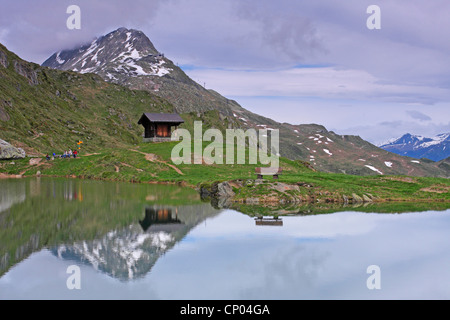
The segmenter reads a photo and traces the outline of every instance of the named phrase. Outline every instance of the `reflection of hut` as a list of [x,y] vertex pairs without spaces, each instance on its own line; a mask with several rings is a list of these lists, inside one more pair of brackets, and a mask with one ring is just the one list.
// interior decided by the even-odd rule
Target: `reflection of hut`
[[175,217],[173,216],[172,209],[168,208],[159,208],[147,207],[145,210],[145,216],[143,220],[139,222],[141,226],[144,231],[151,229],[151,231],[168,231],[166,232],[174,231],[184,224],[178,219],[177,213],[175,213]]
[[256,226],[283,226],[283,222],[281,219],[277,218],[269,218],[257,217],[259,218],[255,218],[255,222]]

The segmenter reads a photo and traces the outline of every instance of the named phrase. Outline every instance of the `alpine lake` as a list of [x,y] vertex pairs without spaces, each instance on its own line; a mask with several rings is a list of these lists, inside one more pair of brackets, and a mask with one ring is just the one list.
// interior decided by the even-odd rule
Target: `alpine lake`
[[188,300],[231,299],[235,300],[410,299],[450,299],[450,204],[393,204],[340,207],[309,206],[282,208],[243,206],[223,208],[208,201],[202,201],[196,190],[175,185],[123,183],[57,178],[0,179],[0,300],[19,299],[111,299]]

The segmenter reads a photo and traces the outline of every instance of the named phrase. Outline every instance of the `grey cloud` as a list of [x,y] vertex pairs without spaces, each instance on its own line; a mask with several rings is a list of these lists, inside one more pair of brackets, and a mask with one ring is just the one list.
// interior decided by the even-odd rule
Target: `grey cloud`
[[403,121],[384,121],[379,123],[380,126],[390,127],[392,128],[401,126],[402,122]]
[[264,265],[262,270],[264,277],[264,281],[261,281],[258,286],[246,288],[242,291],[240,299],[256,299],[263,296],[269,299],[288,299],[293,296],[303,299],[311,297],[313,289],[316,287],[319,277],[319,271],[328,261],[330,254],[329,252],[318,252],[306,247],[303,245],[293,245],[295,246],[285,248],[281,251],[269,262]]
[[[90,41],[95,38],[120,27],[145,27],[150,25],[153,18],[157,13],[162,3],[166,3],[169,1],[157,0],[150,1],[142,0],[136,0],[131,3],[117,0],[101,0],[91,1],[87,0],[69,1],[31,1],[17,0],[4,3],[0,12],[0,29],[6,30],[0,34],[3,44],[23,58],[40,64],[54,52],[62,49],[71,48]],[[67,7],[73,4],[79,5],[81,12],[81,30],[69,30],[66,26],[66,22],[70,15],[66,13]]]
[[235,3],[234,9],[238,18],[256,23],[258,31],[255,36],[259,38],[260,45],[268,48],[277,56],[284,56],[292,63],[299,63],[309,56],[314,55],[316,51],[324,52],[325,50],[312,19],[306,16],[297,7],[290,11],[291,4],[285,2],[259,1],[257,4],[253,1],[248,0],[244,1],[240,0]]
[[[450,42],[441,40],[450,38],[450,21],[445,15],[450,9],[450,3],[446,0],[437,0],[430,2],[412,0],[405,4],[384,0],[377,3],[382,8],[382,30],[370,32],[365,25],[367,17],[366,8],[373,2],[368,0],[350,0],[343,2],[324,0],[294,1],[248,0],[213,1],[207,0],[136,0],[130,3],[116,0],[77,0],[51,1],[47,0],[33,1],[17,0],[4,3],[0,14],[0,38],[8,46],[26,59],[41,62],[56,50],[76,46],[121,26],[140,29],[146,33],[159,49],[163,50],[176,61],[205,67],[272,69],[291,67],[298,64],[317,64],[334,65],[350,69],[366,70],[381,79],[405,83],[418,83],[446,87],[449,82],[450,66],[447,62],[450,54]],[[82,10],[82,29],[77,32],[65,29],[67,5],[76,3]],[[430,23],[416,23],[422,21]]]
[[422,121],[431,121],[432,119],[432,118],[425,114],[415,110],[409,110],[405,112],[412,118],[415,119]]

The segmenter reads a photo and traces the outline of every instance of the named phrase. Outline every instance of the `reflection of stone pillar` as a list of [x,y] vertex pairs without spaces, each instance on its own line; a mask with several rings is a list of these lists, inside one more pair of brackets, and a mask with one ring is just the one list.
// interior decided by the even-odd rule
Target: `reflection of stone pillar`
[[30,194],[32,197],[39,196],[41,193],[41,178],[38,177],[38,178],[30,180]]
[[70,181],[65,181],[63,185],[63,189],[64,199],[70,201],[72,201],[74,197],[74,192],[76,192],[73,183],[75,182],[68,180]]

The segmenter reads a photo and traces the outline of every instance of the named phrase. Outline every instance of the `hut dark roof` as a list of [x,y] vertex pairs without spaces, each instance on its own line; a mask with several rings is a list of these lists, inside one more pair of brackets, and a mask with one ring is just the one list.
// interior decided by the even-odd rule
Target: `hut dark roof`
[[179,123],[184,123],[184,121],[178,114],[158,113],[144,113],[140,119],[138,123],[138,124],[142,124],[142,123],[145,117],[146,118],[151,122],[157,122],[172,123],[176,123],[181,124]]

